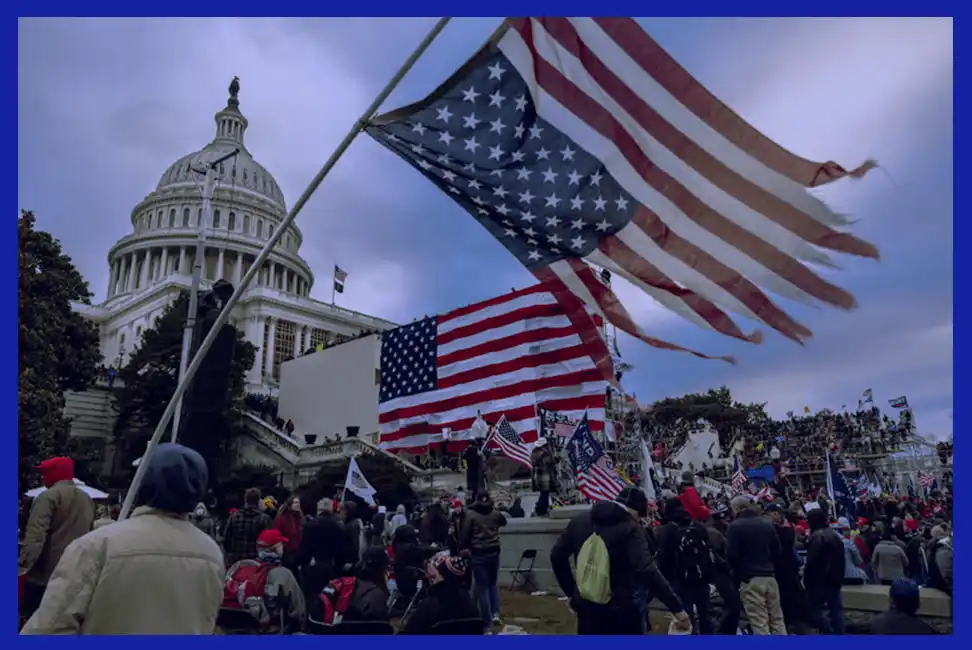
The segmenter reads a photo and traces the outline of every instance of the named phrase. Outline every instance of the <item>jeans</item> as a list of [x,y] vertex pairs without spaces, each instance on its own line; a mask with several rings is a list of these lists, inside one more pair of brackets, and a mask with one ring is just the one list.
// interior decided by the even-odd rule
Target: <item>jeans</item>
[[[815,587],[807,591],[813,622],[823,634],[843,635],[845,631],[845,623],[841,586],[836,587],[826,588]],[[829,618],[823,615],[825,607],[829,613]]]
[[693,634],[712,635],[714,630],[710,615],[710,587],[708,583],[694,584],[684,584],[673,585],[678,596],[691,620],[693,627]]
[[535,509],[536,514],[539,516],[544,516],[548,513],[550,501],[549,499],[550,491],[540,491],[537,503]]
[[632,605],[637,609],[638,615],[638,620],[641,627],[641,635],[647,634],[650,630],[648,617],[650,604],[653,599],[653,596],[647,587],[637,587],[632,594]]
[[491,625],[494,618],[499,617],[500,609],[498,585],[497,587],[500,555],[497,551],[484,554],[473,555],[471,559],[471,565],[474,583],[473,589],[474,597],[482,617],[487,625]]

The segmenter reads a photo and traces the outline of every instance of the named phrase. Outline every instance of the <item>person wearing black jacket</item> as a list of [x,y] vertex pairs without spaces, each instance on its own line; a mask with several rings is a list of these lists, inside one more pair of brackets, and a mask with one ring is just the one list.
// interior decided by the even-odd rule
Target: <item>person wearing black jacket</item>
[[742,609],[738,586],[732,576],[727,557],[727,542],[725,534],[712,525],[708,525],[707,530],[712,548],[714,564],[712,582],[722,600],[722,616],[716,627],[716,635],[737,635]]
[[408,524],[397,528],[393,534],[392,547],[394,558],[394,569],[398,590],[409,602],[415,596],[419,581],[425,578],[425,562],[437,553],[436,549],[420,544],[415,529]]
[[699,634],[709,635],[714,633],[710,612],[711,599],[709,583],[715,571],[714,563],[710,562],[705,566],[698,567],[703,575],[688,576],[685,564],[680,561],[686,557],[680,546],[684,538],[695,538],[704,548],[704,552],[712,551],[708,532],[701,523],[694,521],[679,497],[666,500],[664,515],[665,523],[659,529],[657,538],[658,544],[657,561],[662,571],[681,601],[692,621],[693,626]]
[[914,581],[904,578],[894,580],[889,590],[890,602],[889,610],[878,615],[871,620],[868,626],[868,634],[879,635],[935,635],[939,632],[916,615],[920,607],[920,588]]
[[[593,505],[589,511],[572,519],[551,550],[550,561],[556,579],[578,619],[578,634],[639,634],[644,630],[637,606],[632,600],[637,588],[644,585],[675,614],[678,624],[685,630],[689,624],[689,618],[668,582],[657,568],[648,547],[647,537],[639,528],[638,518],[647,515],[647,497],[637,488],[624,488],[614,502],[600,502]],[[603,605],[585,601],[580,597],[570,564],[570,557],[576,557],[584,543],[595,532],[602,537],[610,558],[611,601]]]
[[297,562],[300,568],[302,588],[307,599],[315,598],[331,580],[347,572],[357,561],[354,550],[341,522],[333,510],[333,503],[331,499],[322,499],[318,504],[316,517],[305,524],[297,555]]
[[775,574],[780,594],[780,602],[786,628],[792,631],[803,629],[808,621],[806,595],[800,577],[800,560],[795,547],[796,541],[796,533],[782,508],[777,504],[770,504],[764,509],[769,519],[773,522],[780,546],[780,553],[775,563]]
[[[826,512],[818,508],[807,513],[807,521],[811,531],[806,546],[807,558],[804,570],[804,582],[811,611],[811,615],[821,633],[841,635],[845,633],[845,623],[841,590],[843,583],[846,563],[843,543],[838,533],[829,527]],[[825,608],[829,611],[829,619],[822,613]]]
[[776,531],[771,522],[757,511],[759,506],[751,502],[747,496],[735,497],[731,505],[737,516],[727,531],[727,557],[733,573],[740,585],[740,597],[754,635],[786,635],[786,629],[781,608],[779,587],[775,577],[775,566],[780,554],[780,545]]

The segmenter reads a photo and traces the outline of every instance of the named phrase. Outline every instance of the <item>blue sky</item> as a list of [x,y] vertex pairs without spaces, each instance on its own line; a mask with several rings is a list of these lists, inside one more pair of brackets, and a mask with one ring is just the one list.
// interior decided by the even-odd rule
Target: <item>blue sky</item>
[[[768,402],[770,413],[853,405],[865,388],[873,388],[877,402],[907,394],[922,432],[941,437],[952,431],[952,23],[946,19],[643,19],[648,31],[709,89],[770,136],[802,156],[854,166],[873,156],[884,167],[859,181],[842,181],[821,191],[828,203],[859,220],[853,230],[881,248],[881,263],[846,258],[834,280],[854,293],[861,306],[854,312],[788,306],[816,335],[805,348],[770,333],[762,346],[748,345],[697,329],[623,285],[616,289],[640,323],[656,336],[711,353],[736,355],[738,366],[653,350],[630,339],[621,339],[621,352],[635,367],[624,383],[643,403],[727,384],[740,400]],[[107,250],[130,230],[130,209],[152,190],[171,161],[206,144],[213,136],[212,114],[224,106],[229,79],[241,77],[241,110],[248,118],[247,147],[274,175],[292,203],[362,111],[430,27],[432,19],[171,20],[45,19],[19,21],[19,207],[35,210],[41,227],[58,236],[101,301],[107,284]],[[527,285],[533,277],[459,207],[383,148],[363,136],[354,144],[297,219],[306,239],[301,253],[318,275],[313,296],[329,301],[332,263],[350,272],[342,305],[398,321],[435,313]],[[423,97],[468,57],[499,23],[499,19],[455,19],[384,106],[386,110]]]

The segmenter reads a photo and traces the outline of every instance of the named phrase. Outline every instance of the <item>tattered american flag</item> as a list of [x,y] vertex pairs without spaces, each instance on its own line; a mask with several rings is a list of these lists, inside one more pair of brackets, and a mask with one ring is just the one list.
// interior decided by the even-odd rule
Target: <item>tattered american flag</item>
[[761,332],[744,333],[730,313],[761,323],[798,342],[812,334],[769,298],[769,293],[809,305],[826,304],[849,310],[856,305],[853,296],[813,271],[809,265],[835,268],[830,252],[877,258],[877,248],[842,230],[850,223],[806,190],[845,176],[861,176],[875,165],[871,162],[849,172],[833,162],[815,162],[797,157],[763,135],[713,96],[656,44],[634,20],[625,18],[515,18],[428,98],[372,120],[367,133],[416,168],[469,212],[522,263],[565,301],[579,300],[620,329],[656,347],[694,352],[652,337],[636,324],[610,288],[598,281],[589,263],[617,273],[670,310],[703,327],[744,341],[760,342]]
[[[585,411],[591,414],[593,428],[603,428],[606,390],[612,371],[609,352],[593,318],[584,311],[568,315],[555,297],[540,284],[381,333],[379,410],[380,444],[383,448],[423,453],[429,445],[442,442],[441,432],[447,428],[458,435],[471,428],[479,413],[487,420],[495,423],[503,414],[526,443],[537,440],[537,408],[550,409],[578,419]],[[466,447],[468,440],[447,443],[451,451]]]
[[525,445],[518,433],[511,425],[504,414],[495,427],[488,441],[489,446],[498,449],[501,455],[532,470],[531,456],[532,446]]
[[935,477],[931,473],[919,472],[918,476],[918,480],[919,484],[923,489],[928,490],[934,485],[936,481]]
[[748,478],[741,466],[737,456],[734,460],[734,472],[732,478],[732,488],[738,492],[741,492],[748,482]]
[[580,422],[567,445],[569,459],[574,469],[577,488],[587,498],[594,501],[613,500],[626,485],[611,465],[610,460],[591,434],[588,419],[586,415]]

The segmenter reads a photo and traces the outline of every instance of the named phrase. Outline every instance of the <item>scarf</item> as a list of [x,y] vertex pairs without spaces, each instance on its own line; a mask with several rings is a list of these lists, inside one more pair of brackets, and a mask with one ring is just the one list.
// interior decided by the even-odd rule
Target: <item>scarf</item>
[[268,549],[260,549],[257,553],[258,560],[265,564],[272,564],[279,565],[281,562],[281,556],[272,550]]

